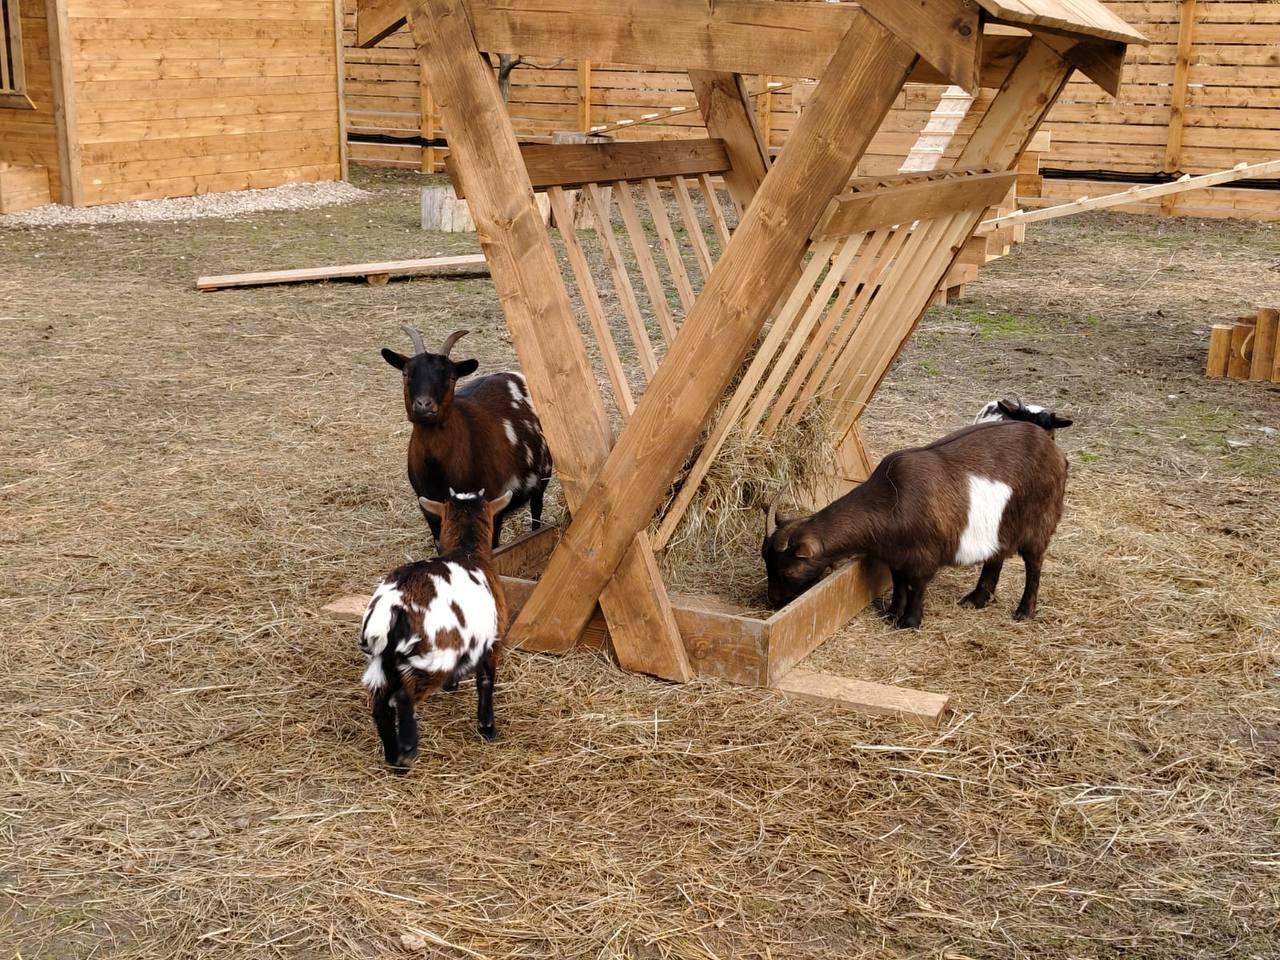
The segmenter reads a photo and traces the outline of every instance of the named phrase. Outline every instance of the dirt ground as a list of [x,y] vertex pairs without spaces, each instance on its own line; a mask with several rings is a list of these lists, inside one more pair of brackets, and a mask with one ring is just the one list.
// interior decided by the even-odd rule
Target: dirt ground
[[1058,436],[1072,463],[1067,512],[1047,563],[1037,622],[1012,622],[1022,569],[1008,567],[997,603],[981,613],[956,607],[976,571],[947,571],[931,588],[923,630],[895,632],[868,610],[807,662],[830,672],[951,693],[956,712],[939,731],[860,717],[706,680],[680,688],[621,674],[602,656],[510,657],[499,672],[497,743],[478,738],[469,688],[424,703],[421,761],[407,778],[386,772],[363,700],[354,630],[324,621],[318,607],[426,549],[402,468],[407,434],[395,373],[377,355],[411,321],[432,337],[466,326],[465,350],[493,370],[514,357],[488,280],[312,285],[198,294],[195,275],[473,251],[475,238],[421,233],[412,177],[357,175],[377,196],[349,206],[192,223],[0,230],[0,671],[0,956],[19,958],[337,957],[542,958],[1273,958],[1280,954],[1280,387],[1202,378],[1208,326],[1280,301],[1280,227],[1092,215],[1030,227],[1028,243],[987,269],[959,303],[930,312],[867,419],[875,451],[932,439],[968,421],[984,400],[1011,393],[1058,407],[1077,422]]

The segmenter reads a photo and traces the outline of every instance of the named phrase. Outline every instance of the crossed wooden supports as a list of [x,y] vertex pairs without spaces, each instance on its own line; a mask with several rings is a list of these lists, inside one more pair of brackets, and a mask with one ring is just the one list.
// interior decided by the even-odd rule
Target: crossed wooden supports
[[[812,67],[815,46],[826,53],[819,83],[779,159],[770,167],[739,74],[713,68],[726,59],[739,69],[756,51],[733,57],[685,38],[677,51],[698,66],[689,72],[710,134],[724,141],[733,168],[724,178],[745,214],[616,443],[545,224],[538,215],[528,174],[490,67],[482,57],[468,6],[481,18],[489,8],[477,0],[409,0],[410,23],[521,364],[543,423],[573,519],[511,630],[512,641],[530,650],[563,651],[574,645],[599,602],[622,668],[685,682],[693,673],[645,528],[777,302],[799,274],[811,235],[832,200],[844,187],[923,51],[971,84],[981,69],[976,8],[956,0],[866,5],[837,11],[843,30],[774,51]],[[1048,44],[1029,38],[958,164],[1002,170],[1012,167],[1074,68]],[[682,6],[674,0],[653,0],[654,13],[624,35],[633,48],[603,59],[663,62],[657,52],[664,8]],[[956,224],[936,256],[941,277],[982,216],[980,209]],[[903,316],[890,346],[895,356],[919,316]],[[590,17],[565,24],[565,29],[595,30],[598,18]],[[514,36],[508,46],[485,49],[529,50]],[[498,29],[491,18],[482,25],[488,36]],[[785,17],[788,4],[776,4],[776,16]],[[861,394],[865,404],[879,379]]]

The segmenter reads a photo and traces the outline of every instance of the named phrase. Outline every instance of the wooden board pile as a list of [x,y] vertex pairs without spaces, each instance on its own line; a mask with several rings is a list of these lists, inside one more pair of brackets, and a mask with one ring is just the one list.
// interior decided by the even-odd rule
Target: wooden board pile
[[1229,377],[1233,379],[1280,383],[1280,353],[1276,349],[1277,331],[1280,324],[1280,309],[1262,308],[1253,316],[1245,317],[1231,324],[1217,324],[1212,327],[1205,376],[1212,378]]

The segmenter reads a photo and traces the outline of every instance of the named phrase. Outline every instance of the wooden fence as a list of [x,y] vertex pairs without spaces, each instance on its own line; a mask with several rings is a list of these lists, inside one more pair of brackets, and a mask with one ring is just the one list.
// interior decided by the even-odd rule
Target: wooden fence
[[[1045,125],[1052,135],[1052,150],[1041,161],[1045,169],[1079,172],[1078,179],[1044,179],[1040,204],[1123,188],[1089,179],[1089,170],[1138,176],[1176,172],[1207,173],[1237,164],[1280,157],[1280,3],[1207,0],[1108,3],[1150,38],[1150,48],[1132,48],[1120,96],[1113,100],[1081,76],[1071,82]],[[623,65],[535,59],[512,72],[510,109],[519,137],[547,141],[558,131],[577,131],[604,126],[620,139],[706,136],[686,74],[642,71]],[[351,160],[439,172],[446,151],[411,143],[364,142],[369,139],[445,137],[420,72],[410,35],[404,27],[370,50],[355,49],[355,1],[347,0],[346,96]],[[897,173],[933,117],[944,88],[910,83],[906,88],[859,166],[862,176]],[[1133,211],[1280,220],[1280,190],[1212,188],[1133,207]],[[809,93],[810,85],[785,78],[752,78],[760,126],[772,151],[781,150]],[[968,110],[940,156],[956,156],[990,100],[988,90]]]

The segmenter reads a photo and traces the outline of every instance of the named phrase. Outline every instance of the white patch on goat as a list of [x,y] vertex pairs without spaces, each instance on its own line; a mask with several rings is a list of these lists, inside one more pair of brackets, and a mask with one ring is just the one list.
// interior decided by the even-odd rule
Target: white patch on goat
[[518,442],[516,433],[512,421],[504,419],[503,422],[504,430],[509,441],[514,447]]
[[395,609],[404,607],[403,595],[393,581],[384,581],[379,584],[369,602],[361,630],[360,645],[369,661],[361,682],[368,690],[378,690],[387,683],[380,660],[388,642],[388,636],[393,622]]
[[530,491],[536,489],[540,479],[536,473],[532,473],[525,478],[525,488]]
[[483,490],[476,492],[455,492],[451,487],[449,491],[451,499],[461,500],[465,501],[479,499],[483,494]]
[[[431,575],[436,591],[435,596],[422,614],[421,652],[407,659],[413,668],[429,672],[450,672],[464,664],[471,665],[496,642],[498,630],[496,602],[483,576],[456,563],[444,563],[448,576]],[[435,636],[446,631],[457,631],[462,641],[461,649],[435,647]],[[455,611],[455,606],[462,611],[462,623]]]
[[526,444],[524,447],[525,461],[528,466],[532,467],[534,464],[534,451],[530,445]]
[[993,400],[984,405],[977,415],[974,421],[975,424],[987,422],[993,422],[1003,420],[1004,416],[999,412],[998,405],[998,401]]
[[518,407],[523,405],[526,401],[526,397],[522,389],[523,381],[516,382],[516,375],[512,374],[512,379],[508,381],[508,386],[513,402],[513,407]]
[[1005,483],[971,475],[968,479],[968,517],[967,524],[961,536],[955,559],[957,565],[966,565],[985,561],[999,553],[999,532],[1003,513],[1012,493],[1011,487]]

